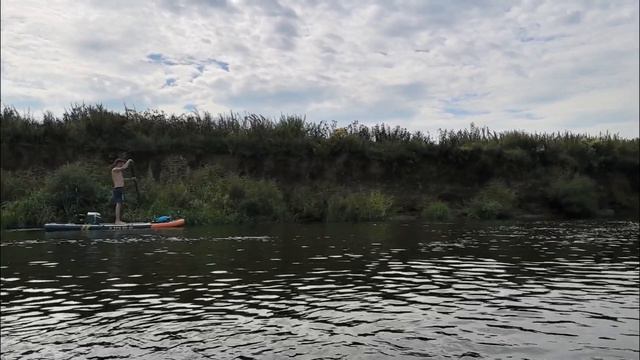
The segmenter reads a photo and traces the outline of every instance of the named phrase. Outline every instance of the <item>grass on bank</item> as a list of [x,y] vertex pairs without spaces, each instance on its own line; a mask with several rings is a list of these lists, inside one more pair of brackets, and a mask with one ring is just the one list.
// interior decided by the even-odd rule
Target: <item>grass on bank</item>
[[118,113],[99,106],[71,106],[60,118],[46,112],[41,122],[8,106],[0,111],[0,134],[2,227],[38,226],[47,220],[65,221],[77,211],[98,210],[111,219],[109,163],[123,153],[135,159],[145,200],[141,204],[134,201],[133,189],[129,189],[125,216],[138,221],[169,212],[181,214],[194,223],[261,221],[363,221],[387,218],[396,214],[408,214],[429,219],[475,218],[490,219],[542,213],[565,217],[582,218],[608,214],[637,216],[639,211],[640,153],[639,139],[625,139],[608,133],[597,136],[567,133],[527,133],[520,131],[495,132],[474,125],[458,131],[440,131],[437,136],[384,125],[365,126],[356,122],[342,128],[333,123],[309,123],[304,117],[287,115],[275,120],[256,115],[194,113],[171,115],[156,111]]
[[[134,221],[150,220],[159,215],[185,216],[189,224],[210,224],[250,222],[371,221],[385,220],[396,214],[417,214],[425,220],[445,221],[457,218],[486,219],[503,219],[510,218],[523,211],[522,203],[524,199],[534,197],[517,191],[500,182],[491,182],[475,191],[469,200],[456,201],[436,200],[422,201],[423,194],[405,192],[402,198],[382,188],[364,188],[356,189],[324,183],[286,186],[272,180],[251,178],[231,173],[218,166],[207,166],[190,172],[187,176],[172,179],[156,180],[149,176],[143,176],[137,181],[143,197],[139,202],[132,185],[127,187],[127,200],[124,213],[125,220]],[[1,223],[3,228],[38,227],[47,222],[77,221],[75,215],[98,210],[106,220],[113,219],[113,206],[110,202],[111,189],[108,167],[91,164],[72,163],[61,167],[52,173],[37,179],[32,172],[18,172],[2,171],[2,194]],[[584,176],[563,176],[551,181],[544,192],[537,197],[548,210],[568,218],[583,218],[597,215],[604,200],[598,198],[598,192],[594,181]],[[413,196],[413,201],[406,201]]]
[[[391,214],[392,198],[378,191],[351,193],[346,189],[337,187],[330,189],[326,187],[296,187],[292,192],[286,193],[273,181],[253,179],[226,173],[215,167],[206,167],[195,171],[187,178],[162,182],[144,176],[137,181],[142,194],[139,202],[132,186],[127,186],[124,216],[126,220],[150,220],[159,215],[169,215],[185,217],[190,224],[209,224],[255,222],[314,221],[355,221],[384,220]],[[5,172],[3,178],[2,227],[7,228],[40,226],[46,222],[61,221],[75,221],[76,215],[95,210],[102,213],[104,219],[113,219],[113,206],[110,202],[110,190],[106,169],[102,169],[103,174],[99,174],[94,168],[76,163],[62,166],[50,176],[33,183],[31,188],[22,192],[15,188],[26,189],[20,178],[28,176]]]

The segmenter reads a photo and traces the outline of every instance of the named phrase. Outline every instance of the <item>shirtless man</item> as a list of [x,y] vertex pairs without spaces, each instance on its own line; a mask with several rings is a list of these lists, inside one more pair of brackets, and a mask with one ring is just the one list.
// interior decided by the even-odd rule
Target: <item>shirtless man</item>
[[[121,211],[122,205],[124,201],[124,183],[125,179],[123,173],[133,161],[132,159],[125,160],[119,158],[114,161],[113,166],[111,173],[114,186],[112,194],[112,200],[115,204],[115,224],[125,224],[121,219]],[[129,178],[125,180],[130,180]]]

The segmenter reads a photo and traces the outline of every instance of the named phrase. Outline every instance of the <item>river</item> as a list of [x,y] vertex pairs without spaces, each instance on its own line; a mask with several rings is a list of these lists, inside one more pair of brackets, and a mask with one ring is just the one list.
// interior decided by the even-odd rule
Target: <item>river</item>
[[438,224],[400,223],[222,226],[155,231],[87,233],[3,232],[1,243],[1,359],[288,359],[575,359],[598,358],[639,358],[639,223],[620,221],[616,222],[519,222]]

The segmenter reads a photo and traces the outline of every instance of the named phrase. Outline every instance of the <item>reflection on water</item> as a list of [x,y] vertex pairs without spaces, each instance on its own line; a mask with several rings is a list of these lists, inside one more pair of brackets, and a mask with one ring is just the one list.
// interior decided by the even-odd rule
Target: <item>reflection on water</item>
[[1,350],[3,359],[70,358],[213,358],[217,359],[254,358],[497,358],[637,358],[639,353],[639,302],[638,223],[541,222],[484,224],[338,224],[189,228],[178,231],[87,234],[2,233],[1,249]]

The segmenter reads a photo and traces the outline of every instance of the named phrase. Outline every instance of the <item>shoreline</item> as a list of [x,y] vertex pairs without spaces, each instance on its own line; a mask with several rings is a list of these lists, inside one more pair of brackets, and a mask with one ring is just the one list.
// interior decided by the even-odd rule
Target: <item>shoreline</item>
[[636,217],[640,212],[640,138],[628,139],[607,133],[597,136],[569,133],[528,133],[517,130],[498,132],[474,125],[457,131],[445,130],[434,136],[382,124],[367,126],[355,122],[339,129],[336,123],[310,123],[301,116],[288,115],[276,120],[257,115],[195,113],[174,115],[151,111],[118,113],[99,106],[82,106],[71,107],[62,117],[39,122],[6,106],[0,114],[1,160],[1,225],[7,228],[39,226],[48,222],[76,221],[74,216],[97,210],[107,219],[112,219],[110,165],[116,157],[133,158],[140,200],[132,187],[126,189],[125,218],[144,220],[160,215],[183,216],[190,224],[263,222],[294,222],[377,221],[396,216],[413,216],[434,220],[465,218],[493,219],[510,218],[587,218]]
[[[629,222],[640,223],[640,218],[632,215],[614,216],[598,216],[587,218],[574,218],[560,217],[547,214],[521,214],[510,218],[494,219],[483,219],[463,217],[452,218],[445,220],[433,220],[422,218],[416,215],[404,214],[396,214],[386,219],[362,221],[315,221],[303,222],[281,221],[253,221],[230,223],[214,223],[190,224],[186,218],[186,227],[230,226],[280,225],[318,225],[323,224],[329,226],[333,224],[339,225],[350,224],[356,225],[365,224],[403,224],[420,223],[424,225],[432,224],[437,225],[474,224],[525,223],[552,222],[582,223],[599,222]],[[1,228],[0,231],[13,232],[45,231],[43,227],[25,227],[23,228]]]

